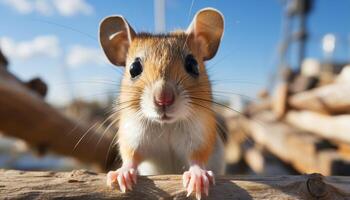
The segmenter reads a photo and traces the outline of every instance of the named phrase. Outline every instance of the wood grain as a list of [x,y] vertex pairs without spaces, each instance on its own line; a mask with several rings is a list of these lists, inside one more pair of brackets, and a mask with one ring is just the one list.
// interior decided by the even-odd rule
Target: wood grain
[[[29,172],[9,170],[0,171],[0,197],[6,199],[111,199],[116,200],[121,199],[195,199],[192,197],[186,198],[186,192],[182,185],[182,175],[167,175],[159,176],[139,177],[138,182],[133,191],[124,194],[115,189],[109,189],[105,184],[105,174],[98,174],[83,170],[79,170],[71,172]],[[324,200],[329,199],[333,200],[350,198],[350,177],[324,177],[318,174],[310,174],[312,175],[288,176],[278,176],[274,177],[268,176],[237,176],[217,177],[216,185],[210,188],[210,196],[206,199],[245,199],[249,200],[254,199],[320,199]]]

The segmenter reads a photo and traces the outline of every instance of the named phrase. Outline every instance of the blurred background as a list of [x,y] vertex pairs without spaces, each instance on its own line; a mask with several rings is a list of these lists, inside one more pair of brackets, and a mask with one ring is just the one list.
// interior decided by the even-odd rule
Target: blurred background
[[212,0],[154,0],[136,1],[109,0],[103,1],[79,0],[0,0],[0,49],[2,53],[0,59],[0,168],[31,170],[67,170],[85,168],[102,171],[117,165],[114,138],[116,130],[108,116],[118,95],[118,85],[124,69],[110,65],[99,46],[97,35],[99,23],[104,17],[111,15],[123,15],[137,32],[165,32],[187,28],[196,12],[204,7],[213,7],[221,11],[225,17],[225,30],[223,40],[216,56],[206,64],[213,84],[214,98],[220,105],[216,109],[224,115],[228,130],[227,161],[229,165],[228,173],[251,174],[297,174],[319,172],[325,175],[350,175],[350,169],[350,86],[350,0],[331,1],[327,0]]

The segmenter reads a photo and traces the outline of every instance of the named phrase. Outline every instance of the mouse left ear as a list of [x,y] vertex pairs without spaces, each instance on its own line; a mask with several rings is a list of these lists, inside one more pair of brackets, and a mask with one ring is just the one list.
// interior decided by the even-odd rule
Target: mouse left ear
[[99,33],[99,38],[101,46],[103,49],[105,54],[109,60],[112,64],[121,66],[125,66],[128,49],[132,40],[135,36],[135,32],[128,23],[122,16],[111,16],[102,20],[100,24]]
[[197,12],[193,20],[185,33],[189,34],[189,42],[192,43],[199,52],[203,58],[203,60],[208,60],[214,57],[216,53],[220,43],[223,34],[224,28],[224,20],[223,16],[220,11],[213,8],[206,8]]

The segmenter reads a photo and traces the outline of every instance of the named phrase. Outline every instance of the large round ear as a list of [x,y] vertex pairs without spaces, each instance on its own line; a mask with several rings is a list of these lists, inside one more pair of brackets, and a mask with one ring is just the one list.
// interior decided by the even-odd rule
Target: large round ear
[[185,33],[189,34],[190,41],[188,42],[193,42],[197,49],[199,49],[204,61],[205,60],[208,60],[214,57],[216,53],[220,43],[223,34],[224,28],[224,19],[222,14],[218,10],[211,8],[206,8],[197,12],[193,20]]
[[135,35],[135,33],[126,20],[121,16],[111,16],[102,20],[100,24],[99,33],[99,38],[102,49],[103,48],[104,52],[108,59],[112,64],[121,66],[125,66],[126,58],[129,46],[131,42]]

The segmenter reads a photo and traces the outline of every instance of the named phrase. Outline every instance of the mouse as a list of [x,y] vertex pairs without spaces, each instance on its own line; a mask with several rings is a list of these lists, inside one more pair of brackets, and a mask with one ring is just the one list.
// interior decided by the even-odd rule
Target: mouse
[[123,192],[131,191],[137,182],[137,175],[182,174],[183,184],[189,197],[192,193],[199,200],[203,195],[208,196],[210,186],[215,184],[215,175],[222,175],[225,171],[224,151],[225,143],[220,135],[216,115],[213,106],[212,86],[206,69],[205,62],[213,58],[217,53],[224,31],[224,18],[220,11],[213,8],[205,8],[198,11],[187,29],[164,33],[135,32],[127,20],[122,15],[108,16],[101,21],[99,29],[99,36],[100,44],[106,57],[113,65],[123,67],[124,69],[115,108],[118,129],[117,140],[122,163],[120,168],[107,173],[107,186],[114,188],[118,188]]

